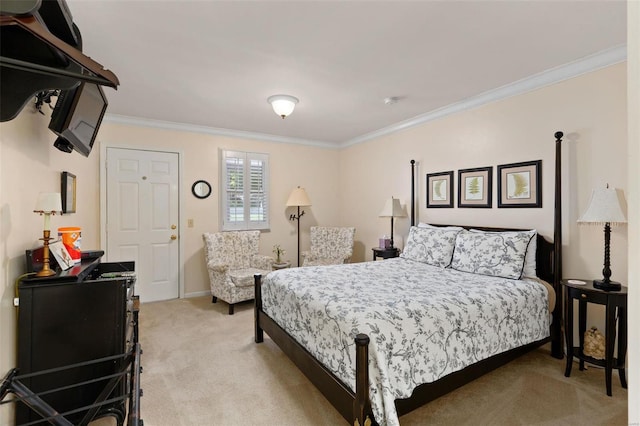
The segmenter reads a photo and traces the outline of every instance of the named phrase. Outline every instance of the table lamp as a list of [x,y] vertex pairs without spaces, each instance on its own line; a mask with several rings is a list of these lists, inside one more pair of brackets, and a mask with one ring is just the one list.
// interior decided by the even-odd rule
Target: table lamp
[[406,217],[406,212],[402,209],[399,199],[391,198],[387,200],[381,212],[380,211],[379,217],[391,217],[391,231],[390,248],[393,249],[394,247],[393,231],[394,227],[394,217]]
[[43,269],[37,273],[36,276],[41,277],[45,277],[55,275],[55,271],[51,270],[50,265],[49,241],[53,238],[50,238],[50,216],[62,211],[61,193],[47,193],[41,192],[38,197],[34,210],[34,212],[44,216],[44,225],[43,238],[40,239],[44,241],[43,256]]
[[621,289],[621,283],[609,280],[611,276],[610,261],[610,242],[611,224],[615,225],[627,223],[626,216],[624,212],[624,196],[621,190],[611,188],[607,187],[593,190],[592,196],[588,208],[578,221],[579,224],[604,224],[604,258],[603,279],[593,281],[594,287],[608,291],[616,291]]

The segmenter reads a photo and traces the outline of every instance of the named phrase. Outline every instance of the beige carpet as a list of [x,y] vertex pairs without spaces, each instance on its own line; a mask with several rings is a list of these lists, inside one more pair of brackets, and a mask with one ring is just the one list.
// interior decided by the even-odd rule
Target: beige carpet
[[[141,401],[142,417],[146,426],[211,425],[344,425],[348,424],[267,336],[262,344],[253,343],[253,307],[251,303],[236,305],[236,315],[227,316],[227,305],[222,302],[212,304],[209,297],[194,298],[143,304],[140,313],[144,395]],[[627,390],[622,388],[615,370],[613,382],[613,397],[606,397],[604,371],[594,367],[581,372],[575,363],[570,379],[563,376],[565,361],[552,358],[547,347],[542,347],[491,373],[400,418],[402,426],[420,425],[627,425]]]

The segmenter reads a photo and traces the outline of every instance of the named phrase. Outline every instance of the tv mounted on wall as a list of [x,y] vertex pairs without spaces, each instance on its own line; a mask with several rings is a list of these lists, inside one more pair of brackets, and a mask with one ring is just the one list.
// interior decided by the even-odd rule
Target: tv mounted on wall
[[102,120],[108,104],[106,97],[100,85],[83,82],[74,88],[62,91],[59,96],[55,105],[49,125],[50,129],[59,136],[53,145],[62,151],[70,153],[74,150],[87,157],[89,156]]

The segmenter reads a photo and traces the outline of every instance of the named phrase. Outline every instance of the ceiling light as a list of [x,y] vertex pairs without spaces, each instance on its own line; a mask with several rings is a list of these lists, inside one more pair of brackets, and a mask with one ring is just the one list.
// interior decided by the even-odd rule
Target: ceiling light
[[384,99],[384,103],[387,105],[391,105],[397,103],[399,99],[398,97],[388,97]]
[[270,96],[267,100],[272,106],[275,113],[284,119],[286,117],[292,113],[296,105],[299,101],[298,99],[292,96],[286,95],[276,95]]

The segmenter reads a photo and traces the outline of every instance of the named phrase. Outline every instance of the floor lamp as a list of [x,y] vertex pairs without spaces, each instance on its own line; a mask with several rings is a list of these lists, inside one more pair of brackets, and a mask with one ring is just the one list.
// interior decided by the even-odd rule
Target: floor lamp
[[289,220],[298,220],[297,229],[297,249],[298,255],[297,262],[297,266],[300,266],[300,218],[305,214],[304,210],[300,211],[300,207],[311,206],[311,203],[307,194],[305,190],[299,186],[291,192],[291,193],[286,204],[287,207],[297,207],[297,214],[292,214],[289,216]]

